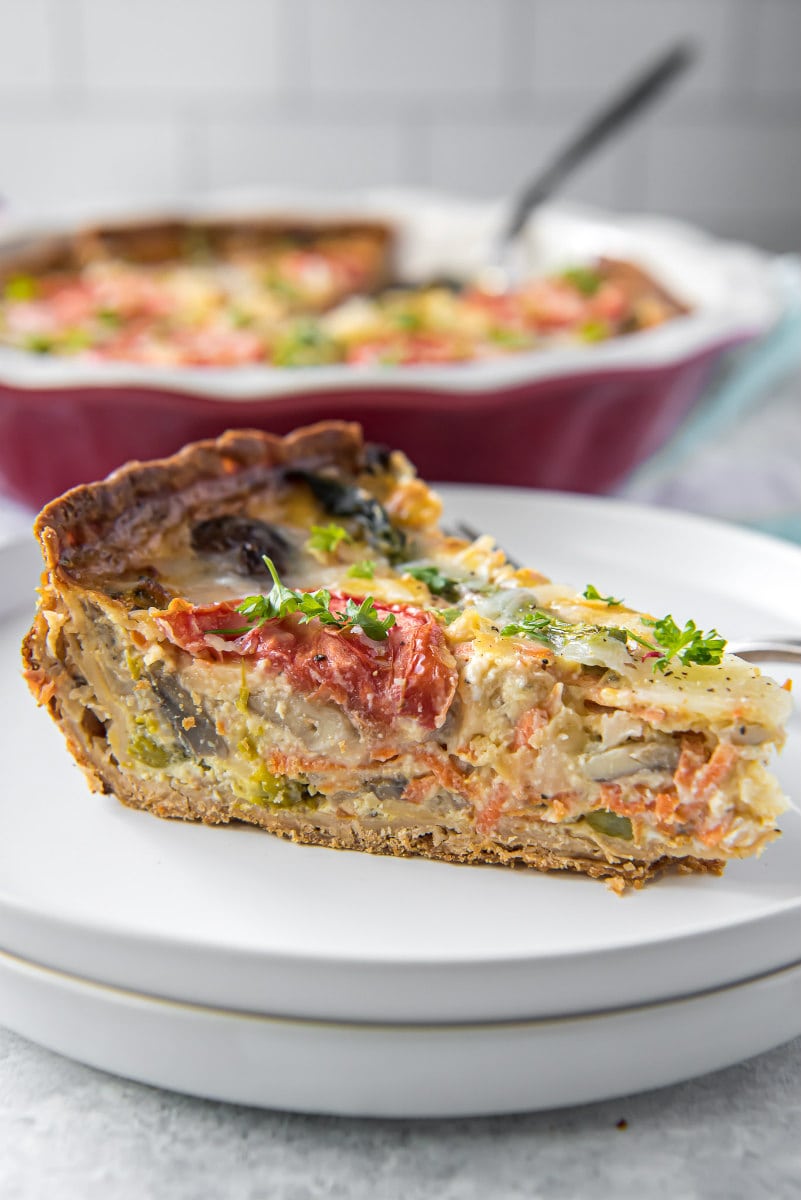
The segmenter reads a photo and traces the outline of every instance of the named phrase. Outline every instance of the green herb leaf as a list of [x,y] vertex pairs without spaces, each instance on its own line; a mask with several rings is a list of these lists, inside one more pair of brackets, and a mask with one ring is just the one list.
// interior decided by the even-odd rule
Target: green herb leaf
[[25,349],[34,353],[43,354],[51,353],[55,347],[55,339],[50,335],[42,333],[30,334],[23,344]]
[[623,600],[608,596],[603,596],[593,584],[587,584],[583,593],[583,597],[590,600],[594,600],[602,602],[609,606],[617,606],[621,604]]
[[663,655],[655,661],[654,668],[661,671],[665,670],[671,658],[677,658],[683,664],[715,665],[721,661],[726,642],[714,628],[707,634],[697,628],[693,620],[688,621],[681,631],[670,614],[669,615],[658,620],[645,619],[644,623],[654,629],[654,640],[664,651]]
[[579,640],[590,641],[610,638],[623,644],[627,642],[627,631],[614,626],[608,626],[582,622],[572,623],[563,621],[541,610],[534,610],[523,615],[518,622],[505,626],[501,631],[501,636],[506,637],[522,635],[548,646],[557,653],[561,653],[569,643],[573,643]]
[[499,326],[494,326],[487,333],[488,340],[494,344],[509,350],[520,350],[533,346],[535,338],[530,332]]
[[[633,641],[655,656],[654,670],[664,671],[671,659],[676,658],[683,664],[715,665],[721,661],[726,642],[714,629],[705,634],[690,620],[681,631],[670,615],[659,620],[643,619],[654,631],[654,642],[650,641],[628,628],[586,623],[568,623],[538,609],[525,614],[516,622],[506,626],[500,631],[503,637],[521,635],[540,642],[560,653],[567,643],[579,638],[610,637],[624,644]],[[587,592],[596,590],[590,584],[584,595],[594,600],[596,596],[587,596]],[[608,603],[610,598],[598,597]]]
[[445,575],[437,566],[411,566],[406,568],[406,574],[419,581],[424,583],[432,594],[440,596],[447,600],[456,600],[459,596],[458,581]]
[[599,320],[592,320],[587,322],[580,327],[579,332],[581,339],[587,342],[597,342],[605,340],[610,337],[610,330],[609,326],[606,322]]
[[280,581],[273,561],[267,556],[262,556],[273,580],[273,587],[267,596],[259,595],[247,597],[237,606],[237,610],[247,617],[253,624],[260,624],[267,620],[279,618],[297,611],[301,602],[301,594],[285,587]]
[[74,328],[64,332],[61,341],[61,349],[73,353],[79,353],[87,349],[91,344],[91,337],[88,331],[78,328]]
[[322,552],[327,554],[335,552],[341,542],[351,542],[352,538],[346,529],[334,522],[327,525],[311,525],[311,534],[305,543],[309,550]]
[[306,482],[317,500],[329,515],[353,518],[362,528],[368,544],[386,556],[390,562],[396,563],[408,557],[406,534],[393,524],[387,512],[377,499],[357,486],[346,484],[335,478],[298,469],[297,476]]
[[392,322],[397,328],[406,332],[417,332],[422,328],[423,322],[422,317],[416,312],[409,310],[400,310],[391,315]]
[[375,574],[375,561],[370,559],[365,559],[352,565],[347,572],[347,576],[351,578],[360,578],[372,580]]
[[377,613],[373,597],[367,596],[358,604],[352,598],[347,600],[344,612],[331,611],[331,593],[325,588],[309,593],[289,589],[280,582],[274,563],[266,556],[262,557],[274,581],[272,590],[267,596],[257,595],[245,598],[235,609],[248,619],[249,624],[241,629],[208,631],[221,634],[239,634],[262,625],[267,621],[298,613],[303,624],[318,619],[322,624],[342,630],[358,626],[370,640],[382,641],[387,638],[389,629],[395,624],[395,615],[389,612],[383,620]]
[[540,610],[535,610],[523,615],[518,622],[508,624],[501,631],[502,638],[521,635],[542,643],[557,651],[561,650],[567,642],[585,630],[593,629],[595,627],[565,622]]
[[5,298],[12,301],[26,302],[34,299],[38,291],[37,281],[33,277],[26,275],[19,275],[7,280],[4,289]]
[[442,610],[438,610],[438,614],[444,621],[447,626],[454,622],[461,615],[463,610],[457,607]]
[[335,362],[342,357],[341,349],[334,340],[327,335],[319,324],[312,319],[301,319],[278,336],[273,346],[272,361],[276,366],[300,366],[317,365]]
[[349,598],[346,604],[345,615],[346,623],[361,628],[367,637],[373,640],[379,641],[387,639],[389,629],[395,624],[395,615],[389,612],[383,620],[378,616],[372,596],[367,596],[357,605],[354,600]]
[[576,267],[563,271],[561,278],[566,282],[574,287],[585,296],[589,297],[594,295],[600,288],[602,281],[600,274],[595,270],[584,267]]

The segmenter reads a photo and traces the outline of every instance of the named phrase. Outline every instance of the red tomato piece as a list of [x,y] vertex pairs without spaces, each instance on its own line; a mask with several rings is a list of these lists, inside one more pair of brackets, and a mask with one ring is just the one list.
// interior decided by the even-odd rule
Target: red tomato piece
[[[177,606],[157,618],[172,641],[193,655],[219,659],[244,658],[256,660],[273,673],[286,675],[293,687],[310,699],[338,704],[357,724],[387,728],[400,718],[410,718],[431,729],[439,728],[446,719],[458,681],[455,661],[447,645],[439,622],[432,614],[413,608],[375,606],[380,615],[395,614],[395,623],[384,641],[374,641],[355,628],[340,630],[315,620],[305,624],[295,615],[268,622],[241,635],[221,636],[210,631],[242,628],[243,618],[230,603],[188,608]],[[345,607],[345,597],[334,597],[330,606],[333,612]]]

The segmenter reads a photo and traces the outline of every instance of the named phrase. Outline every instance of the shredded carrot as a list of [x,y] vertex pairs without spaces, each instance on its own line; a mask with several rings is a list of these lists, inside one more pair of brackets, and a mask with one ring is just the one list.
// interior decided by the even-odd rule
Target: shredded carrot
[[548,713],[540,707],[533,707],[521,715],[516,724],[513,741],[514,748],[519,748],[527,744],[532,735],[548,723]]
[[430,797],[437,789],[438,785],[436,780],[432,773],[410,780],[401,796],[401,799],[410,803],[419,804]]
[[603,783],[600,788],[600,806],[619,815],[628,816],[647,811],[648,806],[644,795],[640,789],[634,789],[634,795],[622,800],[622,789],[620,785],[612,783]]
[[477,814],[475,821],[476,831],[483,836],[489,835],[498,823],[506,802],[509,797],[509,790],[504,784],[496,784],[487,802]]
[[704,830],[698,832],[697,836],[706,846],[711,847],[718,845],[730,828],[733,820],[733,815],[730,811],[718,822],[714,825]]
[[700,801],[705,801],[732,773],[739,758],[739,752],[734,746],[728,743],[720,743],[715,749],[708,762],[698,769],[693,780],[691,791],[693,796]]
[[676,786],[679,790],[686,790],[691,788],[696,774],[705,761],[705,751],[703,739],[698,734],[687,734],[682,737],[679,761],[673,778]]
[[655,798],[654,805],[654,809],[657,820],[661,824],[671,824],[675,819],[675,813],[679,802],[677,794],[673,792],[659,792]]
[[450,759],[430,750],[418,755],[418,760],[427,765],[440,784],[447,789],[458,794],[465,794],[465,777],[457,768]]

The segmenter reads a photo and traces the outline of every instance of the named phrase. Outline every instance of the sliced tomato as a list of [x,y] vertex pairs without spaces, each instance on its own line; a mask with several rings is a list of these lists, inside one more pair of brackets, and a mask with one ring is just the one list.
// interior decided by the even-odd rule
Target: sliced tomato
[[191,365],[210,366],[230,366],[258,362],[263,360],[265,356],[263,341],[256,333],[246,329],[214,329],[207,328],[194,331],[182,331],[173,337],[179,347],[181,361]]
[[628,300],[624,290],[620,285],[606,280],[591,299],[588,308],[591,317],[604,319],[614,323],[620,321],[626,313],[628,306]]
[[[303,624],[296,615],[271,621],[239,635],[235,631],[242,626],[243,618],[230,603],[193,608],[178,602],[157,618],[171,640],[192,655],[215,659],[247,658],[256,661],[272,673],[285,675],[293,687],[312,700],[335,703],[358,724],[388,729],[398,718],[411,718],[427,728],[439,728],[445,720],[455,692],[458,678],[455,661],[446,643],[440,624],[432,614],[411,607],[375,607],[381,616],[392,611],[396,620],[385,641],[373,641],[357,628],[339,629],[313,621]],[[345,597],[333,597],[331,605],[333,612],[345,606]]]
[[446,363],[464,360],[470,356],[470,351],[462,340],[449,334],[431,333],[412,333],[407,335],[397,334],[356,343],[348,349],[347,361],[367,365],[374,363],[408,365],[434,363]]
[[567,328],[580,322],[585,318],[588,306],[586,298],[562,280],[538,280],[522,289],[520,295],[520,301],[529,322],[536,328],[546,330]]

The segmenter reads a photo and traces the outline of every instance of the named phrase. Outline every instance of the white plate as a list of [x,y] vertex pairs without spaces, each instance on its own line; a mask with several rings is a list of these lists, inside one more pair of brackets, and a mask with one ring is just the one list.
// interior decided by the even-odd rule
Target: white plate
[[584,1103],[661,1086],[721,1068],[790,1040],[798,1032],[801,1007],[801,967],[790,968],[730,987],[663,1004],[616,1010],[592,1016],[521,1022],[450,1026],[351,1024],[292,1020],[177,1003],[92,983],[0,953],[0,1022],[56,1051],[127,1078],[205,1097],[273,1108],[373,1117],[437,1117],[503,1113]]
[[[721,241],[677,221],[647,216],[623,216],[567,204],[540,208],[524,231],[524,254],[532,274],[546,273],[603,255],[627,259],[643,266],[692,308],[692,312],[651,330],[589,346],[561,346],[466,364],[363,367],[339,364],[309,368],[242,367],[230,368],[164,367],[32,354],[0,346],[0,381],[20,387],[66,387],[126,384],[169,389],[233,401],[314,391],[415,388],[468,394],[597,371],[654,369],[684,362],[720,346],[765,333],[780,316],[785,302],[781,276],[774,259],[750,246]],[[398,270],[403,279],[418,280],[440,275],[471,277],[490,259],[505,205],[427,192],[386,189],[338,194],[267,190],[211,195],[189,203],[165,203],[132,213],[75,212],[70,220],[16,223],[7,220],[0,235],[0,256],[33,237],[70,230],[87,222],[172,217],[179,219],[292,212],[322,218],[376,217],[392,222],[399,234]]]
[[[365,1022],[488,1022],[585,1014],[687,996],[764,975],[801,962],[801,829],[797,811],[783,819],[784,837],[759,860],[733,864],[723,878],[669,877],[621,899],[588,878],[377,857],[288,844],[248,827],[217,829],[160,820],[122,807],[111,797],[91,796],[47,714],[35,709],[18,674],[18,642],[32,612],[37,553],[24,545],[0,551],[6,613],[0,622],[0,724],[5,783],[0,811],[0,949],[88,980],[178,1001],[272,1016]],[[801,552],[790,545],[707,521],[600,500],[488,488],[443,487],[448,515],[494,531],[510,552],[581,588],[589,581],[640,606],[717,627],[733,639],[748,633],[798,633]],[[797,802],[801,740],[797,713],[777,773]]]

